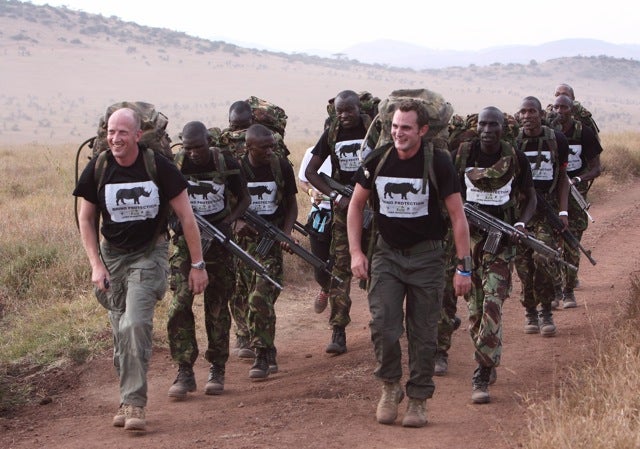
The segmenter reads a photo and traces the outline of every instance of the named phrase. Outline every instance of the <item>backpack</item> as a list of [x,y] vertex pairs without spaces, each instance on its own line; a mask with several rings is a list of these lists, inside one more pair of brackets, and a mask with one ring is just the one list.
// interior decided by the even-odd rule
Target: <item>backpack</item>
[[107,126],[109,118],[115,110],[127,107],[138,112],[141,118],[141,125],[142,135],[140,139],[139,144],[144,147],[149,148],[164,155],[172,160],[173,156],[171,149],[171,140],[166,131],[168,120],[167,116],[156,110],[154,105],[149,103],[139,101],[133,102],[123,101],[112,105],[108,107],[104,115],[100,118],[95,139],[95,140],[88,145],[93,149],[93,156],[94,156],[108,149],[107,138]]
[[253,117],[253,122],[261,124],[284,137],[288,118],[283,108],[265,100],[251,95],[246,101],[251,106]]
[[555,135],[554,129],[544,125],[542,127],[543,135],[541,136],[532,138],[526,137],[521,129],[516,139],[516,148],[524,152],[530,142],[537,142],[537,152],[538,150],[536,165],[532,170],[539,168],[542,160],[542,151],[546,149],[550,151],[554,166],[555,167],[553,180],[548,192],[549,193],[553,192],[557,184],[559,171],[558,164],[558,146]]
[[[592,113],[579,102],[575,100],[573,102],[572,112],[573,118],[584,126],[586,126],[592,129],[598,141],[600,142],[600,138],[599,134],[600,130],[598,126],[593,118]],[[553,108],[553,104],[549,104],[546,108],[546,119],[545,121],[548,126],[553,126],[553,124],[557,115]]]
[[[479,113],[467,115],[465,119],[458,114],[454,114],[448,124],[448,147],[451,152],[457,149],[464,142],[469,142],[475,140],[479,137],[477,129]],[[504,112],[503,134],[501,139],[506,141],[515,146],[519,130],[519,125],[514,116]]]

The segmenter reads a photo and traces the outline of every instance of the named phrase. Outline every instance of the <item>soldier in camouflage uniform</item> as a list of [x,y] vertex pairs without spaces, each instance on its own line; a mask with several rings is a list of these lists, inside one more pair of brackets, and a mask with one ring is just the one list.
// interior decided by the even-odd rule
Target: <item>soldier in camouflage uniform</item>
[[[535,212],[536,197],[530,168],[524,153],[515,150],[509,142],[502,140],[504,116],[500,110],[494,107],[487,107],[480,112],[477,123],[478,139],[462,143],[452,156],[461,178],[463,196],[466,201],[497,218],[514,226],[524,232],[525,226]],[[511,265],[516,253],[515,246],[506,235],[495,254],[483,249],[488,236],[486,232],[471,226],[470,232],[473,264],[471,293],[466,297],[469,313],[469,332],[475,348],[474,357],[478,364],[472,379],[472,402],[477,403],[486,403],[490,401],[488,390],[492,372],[499,365],[502,351],[502,307],[511,290]]]
[[[344,90],[336,96],[334,102],[336,117],[325,129],[312,151],[312,156],[305,171],[306,178],[316,189],[328,196],[334,196],[331,252],[334,262],[332,272],[333,276],[343,280],[342,285],[332,282],[329,294],[330,315],[329,322],[333,329],[332,338],[326,349],[327,353],[338,355],[347,352],[345,327],[350,323],[350,310],[351,306],[350,289],[352,276],[346,222],[347,211],[350,199],[332,190],[317,172],[327,157],[331,158],[333,170],[332,178],[344,185],[353,186],[355,182],[351,179],[361,164],[358,153],[372,119],[366,114],[361,113],[359,95],[351,90]],[[370,150],[367,145],[361,157],[366,157]],[[368,232],[363,232],[363,240],[368,240]]]
[[[229,236],[231,232],[230,225],[249,207],[250,199],[238,162],[230,155],[224,154],[217,148],[209,148],[209,133],[202,122],[188,122],[182,132],[182,148],[173,160],[189,182],[188,191],[192,209]],[[167,327],[170,350],[173,360],[179,364],[178,375],[168,393],[171,398],[184,399],[188,392],[196,391],[196,383],[192,367],[199,354],[192,308],[194,297],[189,285],[188,276],[192,261],[181,229],[176,226],[173,238],[173,252],[170,258],[171,273],[170,282],[173,298],[169,309]],[[232,256],[215,240],[202,246],[207,247],[201,269],[206,269],[210,282],[204,293],[204,316],[208,345],[204,357],[210,364],[210,373],[205,389],[205,394],[221,394],[224,387],[225,367],[229,352],[229,331],[231,320],[228,307],[228,301],[234,286],[234,273],[232,269]],[[232,208],[228,200],[231,193],[237,200]]]
[[[556,117],[552,124],[555,129],[562,131],[568,140],[569,146],[569,151],[567,171],[571,183],[575,186],[585,199],[594,179],[600,175],[601,171],[600,155],[603,150],[595,132],[573,117],[573,100],[567,95],[557,95],[553,107]],[[588,225],[588,220],[587,216],[573,196],[569,194],[569,231],[580,241]],[[577,307],[574,289],[577,283],[577,271],[569,270],[564,268],[562,277],[564,281],[562,296],[564,309]],[[565,243],[564,248],[564,260],[570,264],[579,267],[580,259],[580,250]]]
[[[249,101],[240,100],[233,103],[229,108],[228,127],[221,131],[215,132],[215,127],[209,130],[211,134],[215,134],[213,142],[217,146],[232,153],[238,161],[246,154],[246,131],[255,121],[253,110]],[[236,345],[232,352],[239,357],[245,359],[254,359],[255,355],[250,347],[249,336],[249,330],[246,322],[248,309],[247,298],[242,295],[233,295],[230,305],[231,314],[236,326]],[[284,142],[282,134],[272,129],[276,145],[274,152],[277,156],[286,158],[290,153]]]
[[[296,198],[297,189],[293,169],[286,159],[280,158],[274,154],[276,142],[272,132],[263,125],[254,124],[246,131],[246,153],[241,160],[242,171],[247,181],[251,199],[250,209],[277,226],[286,234],[290,236],[298,213]],[[276,358],[277,351],[274,343],[276,327],[275,303],[280,291],[272,284],[241,264],[237,271],[237,278],[234,296],[245,298],[248,305],[246,317],[249,334],[250,345],[256,355],[249,373],[250,379],[263,379],[278,370]],[[282,250],[288,249],[286,245],[280,246],[276,241],[265,256],[261,256],[255,252],[261,237],[242,220],[238,220],[236,227],[239,245],[267,269],[271,278],[281,284],[283,279],[283,257]]]
[[[522,127],[517,139],[517,148],[524,152],[530,164],[536,192],[557,210],[560,219],[566,228],[568,224],[568,197],[569,185],[566,171],[569,148],[567,140],[562,133],[543,125],[544,113],[539,100],[534,97],[526,97],[521,104],[518,114]],[[552,304],[556,294],[554,284],[559,268],[557,262],[551,262],[539,257],[535,257],[532,249],[518,246],[515,266],[522,285],[522,303],[526,310],[525,332],[530,334],[539,333],[545,337],[555,336],[556,327],[553,321]],[[549,247],[561,248],[559,236],[548,221],[542,208],[538,206],[536,213],[526,228]]]

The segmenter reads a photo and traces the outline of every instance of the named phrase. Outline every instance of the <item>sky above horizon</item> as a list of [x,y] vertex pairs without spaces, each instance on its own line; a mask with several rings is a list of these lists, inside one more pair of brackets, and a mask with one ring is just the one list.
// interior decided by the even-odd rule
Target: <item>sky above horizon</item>
[[32,4],[57,6],[120,19],[146,26],[164,28],[211,40],[219,40],[245,47],[292,53],[339,52],[353,45],[385,39],[404,42],[438,50],[477,50],[506,45],[536,45],[558,40],[579,38],[596,39],[615,44],[640,44],[636,9],[626,0],[611,0],[589,4],[585,2],[541,0],[524,3],[502,0],[487,2],[463,0],[436,3],[428,2],[397,4],[375,0],[366,1],[324,0],[313,2],[286,0],[259,1],[248,0],[238,3],[227,1],[206,2],[202,0],[186,0],[162,2],[155,0],[30,0]]

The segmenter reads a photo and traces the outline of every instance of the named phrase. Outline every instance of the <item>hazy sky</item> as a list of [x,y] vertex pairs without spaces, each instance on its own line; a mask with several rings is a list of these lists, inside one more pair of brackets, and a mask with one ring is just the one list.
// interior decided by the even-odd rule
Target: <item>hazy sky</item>
[[537,0],[524,2],[503,0],[483,1],[457,0],[449,1],[408,0],[398,2],[374,0],[273,0],[269,1],[243,0],[31,0],[33,4],[65,5],[71,9],[111,16],[142,25],[165,28],[212,40],[222,40],[239,45],[286,52],[308,52],[314,50],[338,52],[354,44],[382,39],[390,39],[442,50],[477,50],[495,46],[518,44],[533,45],[568,38],[592,38],[616,44],[640,44],[640,35],[636,6],[628,0],[609,0],[589,2],[570,0]]

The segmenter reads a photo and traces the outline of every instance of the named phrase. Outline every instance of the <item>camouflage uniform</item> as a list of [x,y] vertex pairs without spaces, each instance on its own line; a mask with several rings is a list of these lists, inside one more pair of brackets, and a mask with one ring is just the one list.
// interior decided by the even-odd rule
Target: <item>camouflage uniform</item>
[[441,314],[438,324],[438,332],[437,351],[440,356],[447,357],[452,341],[452,336],[455,329],[454,322],[457,310],[457,299],[453,287],[453,277],[455,272],[456,264],[453,262],[456,257],[452,234],[452,229],[449,227],[445,241],[446,266],[445,271],[445,283]]
[[472,273],[472,288],[467,300],[469,315],[469,327],[470,335],[475,347],[474,358],[479,365],[486,366],[499,366],[502,350],[502,307],[505,299],[509,297],[511,290],[511,263],[515,255],[515,248],[511,245],[504,245],[496,255],[482,250],[487,237],[474,231],[471,235],[471,243],[474,262],[474,269]]
[[[588,226],[588,218],[586,213],[581,208],[577,201],[569,194],[568,204],[569,222],[569,230],[575,236],[578,241],[581,241],[584,232]],[[563,252],[564,260],[570,264],[579,268],[581,252],[579,248],[573,248],[568,244],[564,243]],[[576,286],[578,276],[577,271],[570,270],[563,266],[563,279],[565,288],[573,290]],[[588,188],[586,182],[580,182],[576,186],[586,201]]]
[[334,263],[332,271],[333,276],[343,280],[344,281],[340,284],[332,280],[329,292],[330,315],[329,320],[329,324],[333,326],[346,327],[350,322],[350,310],[352,302],[350,296],[350,290],[352,277],[351,268],[351,260],[349,250],[346,222],[347,211],[344,209],[334,208],[331,246],[330,253]]
[[[211,246],[204,256],[209,277],[209,283],[204,292],[204,315],[208,345],[204,356],[207,361],[220,367],[224,367],[228,359],[229,351],[229,332],[231,321],[228,306],[228,300],[233,291],[235,273],[231,270],[233,257],[217,242],[212,242]],[[195,323],[192,308],[194,296],[188,287],[188,280],[191,261],[184,236],[173,238],[174,247],[170,259],[171,275],[170,284],[174,294],[169,310],[167,326],[171,355],[176,362],[194,364],[199,354],[196,338]]]
[[[280,292],[274,285],[257,274],[243,263],[239,261],[236,271],[237,275],[235,287],[235,297],[246,298],[246,325],[251,348],[274,348],[274,342],[276,327],[275,304]],[[270,277],[281,285],[283,281],[283,257],[281,248],[276,241],[266,256],[260,257],[255,253],[260,237],[253,235],[243,235],[238,240],[238,244],[268,270]]]

